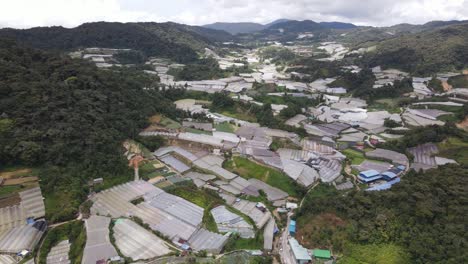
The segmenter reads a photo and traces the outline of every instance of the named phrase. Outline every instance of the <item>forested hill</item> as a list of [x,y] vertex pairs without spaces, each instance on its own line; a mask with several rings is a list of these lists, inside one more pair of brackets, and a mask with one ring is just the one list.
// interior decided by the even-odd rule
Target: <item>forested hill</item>
[[385,40],[377,44],[377,48],[375,52],[367,54],[367,62],[372,66],[383,65],[381,66],[396,68],[420,75],[428,75],[443,71],[459,70],[468,67],[468,23],[446,26],[430,30],[417,33],[402,35],[391,39]]
[[207,47],[215,45],[215,42],[228,41],[231,37],[229,33],[221,31],[199,27],[195,27],[172,23],[123,23],[98,22],[94,23],[87,23],[72,29],[60,27],[39,27],[25,30],[11,29],[0,29],[0,38],[8,38],[35,48],[65,51],[69,51],[81,48],[94,47],[117,48],[128,48],[141,51],[148,56],[168,57],[180,62],[194,61],[197,57],[197,52],[201,52]]
[[338,263],[396,263],[400,264],[413,263],[465,263],[468,258],[468,252],[466,206],[468,195],[466,188],[468,184],[468,168],[455,165],[451,165],[419,173],[411,172],[403,177],[400,183],[393,186],[390,190],[377,192],[353,191],[345,195],[339,195],[334,187],[322,187],[309,194],[297,216],[300,233],[297,235],[312,247],[332,247],[334,251],[344,253],[344,257]]
[[146,123],[149,116],[155,113],[165,113],[170,116],[175,113],[174,105],[156,91],[142,88],[155,86],[156,80],[130,69],[119,69],[103,71],[87,62],[49,54],[36,50],[18,47],[12,42],[0,41],[0,115],[0,161],[1,165],[10,164],[41,165],[46,164],[65,166],[72,164],[80,164],[91,170],[112,171],[122,167],[121,156],[121,143],[124,139],[135,136]]

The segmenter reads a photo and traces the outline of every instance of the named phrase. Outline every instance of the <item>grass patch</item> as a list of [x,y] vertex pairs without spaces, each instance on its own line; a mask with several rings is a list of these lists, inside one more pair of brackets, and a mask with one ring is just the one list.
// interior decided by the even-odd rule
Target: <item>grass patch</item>
[[214,232],[218,232],[216,224],[212,216],[210,210],[219,205],[223,205],[224,201],[217,193],[211,190],[202,190],[198,188],[192,184],[189,185],[181,185],[172,188],[168,188],[166,191],[171,194],[178,196],[195,204],[205,209],[204,211],[203,222],[204,227],[210,231]]
[[0,197],[5,196],[19,191],[23,188],[21,186],[17,185],[13,185],[11,186],[1,186],[0,189]]
[[163,116],[160,121],[159,124],[169,129],[177,129],[181,128],[181,124],[167,117],[165,117]]
[[303,149],[301,147],[291,141],[290,139],[286,138],[278,138],[274,137],[270,147],[271,150],[275,151],[281,148],[295,149],[299,150]]
[[400,99],[392,99],[388,98],[386,99],[382,99],[376,100],[369,105],[368,107],[369,111],[378,111],[385,110],[389,112],[390,113],[400,113],[401,111],[400,107],[399,106]]
[[341,152],[351,161],[352,166],[353,165],[358,165],[362,163],[366,158],[365,159],[364,154],[358,151],[351,149],[346,149]]
[[215,127],[216,131],[223,132],[234,133],[237,127],[227,122],[223,122],[223,123],[216,124]]
[[262,181],[272,186],[282,190],[286,192],[291,196],[299,197],[302,196],[304,189],[283,173],[275,169],[264,166],[254,162],[246,158],[237,156],[232,159],[224,163],[223,166],[226,169],[237,174],[246,179],[254,178]]
[[440,143],[438,143],[439,152],[438,156],[440,156],[456,160],[459,163],[464,164],[468,164],[468,142],[465,142],[458,138],[453,137],[449,137],[448,139]]
[[185,131],[188,132],[196,134],[199,134],[212,135],[212,132],[202,130],[191,128],[185,128]]
[[47,256],[51,249],[53,247],[63,240],[68,240],[71,244],[69,254],[69,258],[71,262],[76,264],[81,263],[82,259],[83,252],[86,241],[86,233],[84,225],[82,221],[74,221],[61,225],[49,231],[40,250],[39,254],[39,264],[45,264]]
[[226,110],[221,113],[222,114],[226,116],[242,120],[250,122],[257,122],[257,120],[255,116],[247,112],[241,111]]
[[74,193],[65,191],[57,191],[52,193],[44,193],[45,198],[44,202],[46,211],[46,218],[52,223],[68,220],[74,218],[78,211],[79,204],[79,200],[75,199]]
[[242,238],[237,234],[233,234],[229,239],[225,246],[225,252],[229,252],[231,251],[243,249],[252,250],[259,250],[263,249],[263,245],[264,241],[263,236],[263,230],[257,230],[256,235],[255,233],[255,238]]
[[386,264],[403,264],[410,263],[410,257],[408,253],[402,247],[392,244],[375,244],[363,245],[353,244],[349,244],[345,247],[344,254],[344,258],[339,259],[338,263],[355,264],[369,264],[373,263]]

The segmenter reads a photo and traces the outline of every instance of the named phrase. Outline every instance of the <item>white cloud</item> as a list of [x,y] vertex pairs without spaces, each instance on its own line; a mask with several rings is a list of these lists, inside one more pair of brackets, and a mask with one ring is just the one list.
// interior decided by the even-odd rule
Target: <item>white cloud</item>
[[89,0],[0,0],[0,26],[23,28],[41,26],[61,25],[67,27],[73,27],[86,22],[101,21],[119,21],[123,22],[138,21],[173,21],[183,23],[200,25],[220,21],[234,22],[243,21],[249,21],[267,23],[278,18],[307,19],[318,21],[340,21],[366,25],[390,25],[398,23],[423,23],[434,20],[468,19],[468,0],[354,0],[234,0]]

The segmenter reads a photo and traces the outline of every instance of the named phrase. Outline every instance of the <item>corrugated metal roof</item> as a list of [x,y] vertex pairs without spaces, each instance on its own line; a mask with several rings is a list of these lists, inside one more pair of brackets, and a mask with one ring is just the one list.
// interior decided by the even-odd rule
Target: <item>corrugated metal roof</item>
[[290,246],[294,256],[296,259],[297,260],[305,260],[307,261],[312,260],[308,252],[305,248],[301,246],[295,238],[290,238],[289,241]]

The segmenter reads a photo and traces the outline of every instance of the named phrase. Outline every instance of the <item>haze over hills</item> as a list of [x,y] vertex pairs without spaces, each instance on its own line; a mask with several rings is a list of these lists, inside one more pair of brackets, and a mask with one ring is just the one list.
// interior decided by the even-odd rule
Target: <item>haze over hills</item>
[[315,30],[316,24],[331,29],[350,29],[358,27],[353,24],[349,23],[335,22],[319,22],[319,23],[308,20],[301,21],[286,19],[279,19],[267,24],[263,24],[248,22],[233,23],[219,22],[211,24],[205,25],[203,27],[220,30],[223,30],[233,35],[240,34],[253,33],[270,29],[277,29],[281,27],[284,27],[296,32],[297,31],[311,31]]

